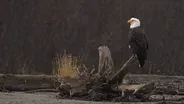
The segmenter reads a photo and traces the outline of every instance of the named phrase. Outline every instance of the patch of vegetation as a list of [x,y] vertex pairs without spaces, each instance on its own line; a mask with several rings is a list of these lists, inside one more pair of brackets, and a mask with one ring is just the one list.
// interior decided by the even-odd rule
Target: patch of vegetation
[[57,54],[53,62],[53,75],[56,75],[60,77],[65,77],[74,78],[78,76],[79,69],[81,68],[80,59],[76,57],[71,54],[69,54],[65,52],[63,53],[65,54],[58,53],[60,54]]

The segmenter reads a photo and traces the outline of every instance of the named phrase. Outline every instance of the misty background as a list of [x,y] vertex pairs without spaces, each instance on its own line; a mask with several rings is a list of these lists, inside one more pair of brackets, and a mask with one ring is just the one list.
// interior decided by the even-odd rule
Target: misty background
[[133,16],[141,20],[141,26],[145,32],[148,39],[149,45],[148,60],[145,66],[146,70],[152,70],[152,74],[184,75],[184,7],[184,0],[1,0],[0,7],[0,73],[17,73],[23,68],[28,72],[38,72],[48,74],[52,72],[52,61],[56,54],[65,50],[75,56],[81,57],[88,68],[92,68],[93,64],[97,69],[98,61],[98,47],[101,45],[106,45],[110,48],[115,65],[116,68],[120,68],[128,59],[131,55],[131,52],[128,48],[128,36],[129,26],[126,21]]

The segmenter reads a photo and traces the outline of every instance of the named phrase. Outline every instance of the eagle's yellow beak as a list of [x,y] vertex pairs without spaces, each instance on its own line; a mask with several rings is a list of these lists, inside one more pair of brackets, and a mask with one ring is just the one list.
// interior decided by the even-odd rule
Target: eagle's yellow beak
[[130,23],[134,20],[128,20],[127,23]]

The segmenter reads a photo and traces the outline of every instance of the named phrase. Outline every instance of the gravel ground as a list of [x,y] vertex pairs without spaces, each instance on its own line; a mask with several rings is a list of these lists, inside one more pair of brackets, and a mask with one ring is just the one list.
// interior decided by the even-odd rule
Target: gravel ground
[[[71,100],[57,99],[56,97],[56,93],[26,93],[20,92],[10,93],[6,93],[0,92],[0,104],[105,104],[103,103],[108,104],[146,104],[144,103],[129,103],[131,102],[124,103],[120,103],[104,102],[97,102],[85,101]],[[155,104],[153,103],[148,103],[151,104]]]

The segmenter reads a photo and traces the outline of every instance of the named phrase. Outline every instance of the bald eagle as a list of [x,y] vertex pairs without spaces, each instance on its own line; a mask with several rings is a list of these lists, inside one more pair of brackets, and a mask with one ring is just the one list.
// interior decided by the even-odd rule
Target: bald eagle
[[145,63],[145,61],[147,58],[148,42],[144,32],[140,27],[140,23],[141,24],[139,19],[135,18],[132,17],[129,21],[128,19],[128,23],[130,24],[129,36],[128,34],[129,47],[134,55],[136,55],[138,59],[139,63],[139,67],[143,67]]

